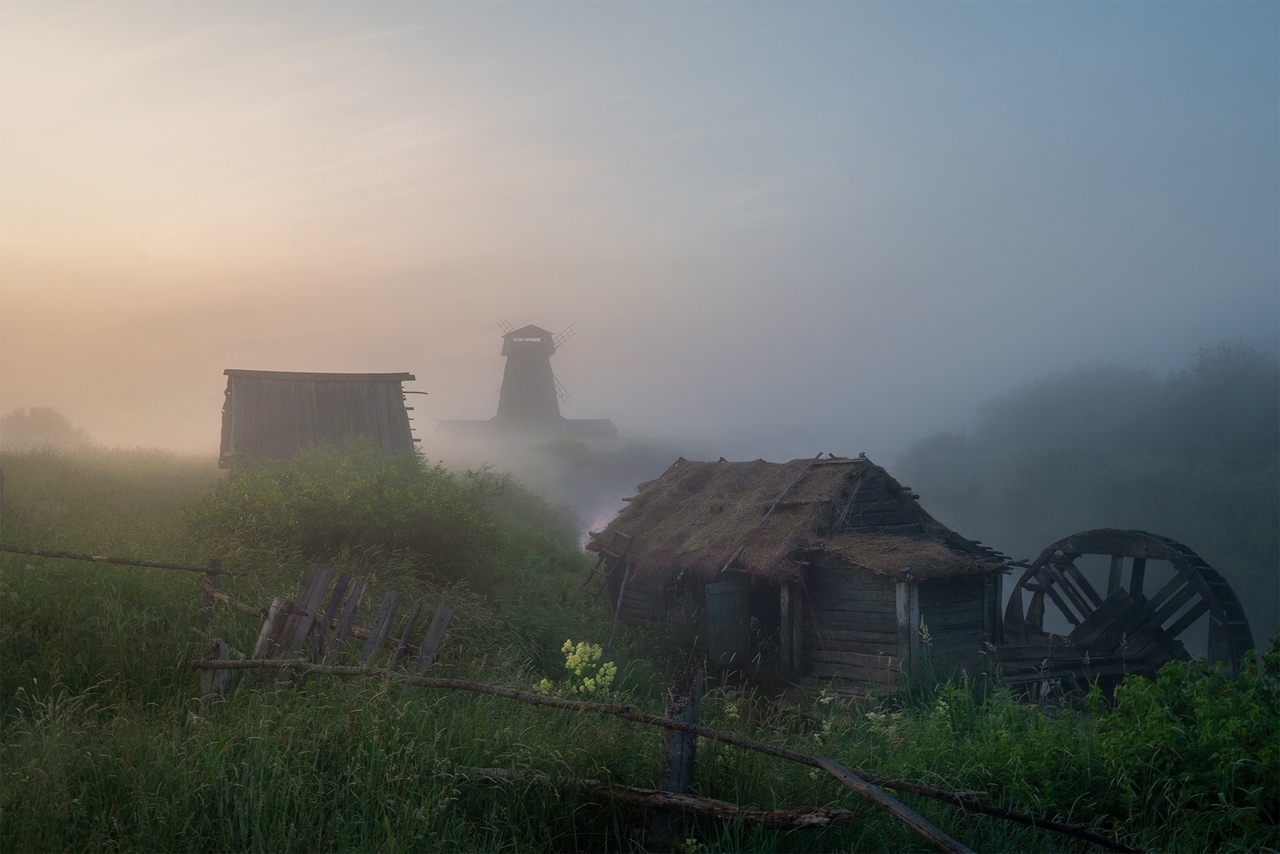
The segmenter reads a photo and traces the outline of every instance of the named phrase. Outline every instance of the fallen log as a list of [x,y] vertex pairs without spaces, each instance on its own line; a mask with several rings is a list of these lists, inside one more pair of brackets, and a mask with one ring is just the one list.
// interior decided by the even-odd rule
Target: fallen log
[[480,768],[453,766],[451,770],[461,776],[480,777],[510,781],[528,781],[541,783],[554,787],[574,786],[590,789],[617,800],[649,808],[695,814],[730,820],[739,819],[775,829],[818,829],[858,819],[860,814],[848,809],[807,806],[784,809],[768,809],[756,806],[745,806],[726,801],[687,794],[679,794],[656,789],[634,787],[598,780],[562,777],[554,778],[540,772],[526,772],[497,768]]

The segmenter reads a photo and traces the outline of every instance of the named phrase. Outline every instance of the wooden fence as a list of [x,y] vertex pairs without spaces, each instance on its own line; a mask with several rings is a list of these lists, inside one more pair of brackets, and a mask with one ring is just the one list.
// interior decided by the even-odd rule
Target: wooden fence
[[[215,638],[191,667],[201,672],[202,708],[207,712],[212,699],[229,691],[232,671],[253,669],[339,677],[376,677],[412,686],[475,692],[558,709],[611,715],[688,737],[666,738],[660,784],[670,789],[688,789],[696,736],[771,755],[818,769],[909,826],[940,851],[967,853],[968,849],[883,790],[892,789],[938,800],[961,808],[1085,840],[1112,851],[1134,852],[1138,850],[1083,826],[1038,818],[982,803],[971,795],[911,783],[845,767],[830,758],[803,754],[697,724],[697,708],[700,697],[700,674],[677,673],[669,693],[665,717],[640,713],[625,705],[569,700],[473,681],[435,678],[428,675],[454,611],[440,604],[419,646],[409,643],[424,606],[417,602],[398,638],[388,637],[402,595],[388,590],[368,631],[353,623],[368,584],[343,572],[334,579],[331,567],[312,563],[304,573],[297,595],[291,600],[277,596],[267,610],[239,602],[219,589],[221,575],[239,575],[212,559],[205,567],[43,550],[0,544],[1,551],[57,558],[204,573],[207,614],[220,602],[264,621],[251,659],[233,659],[225,642]],[[556,781],[542,775],[499,769],[454,767],[455,773],[499,779],[525,779],[590,786],[622,799],[661,810],[698,813],[751,820],[778,827],[819,827],[855,818],[855,812],[812,807],[772,810],[742,806],[672,790],[636,788],[588,780]],[[352,635],[364,639],[357,667],[329,664]],[[388,663],[377,666],[371,663],[386,649],[392,650]],[[408,672],[398,668],[400,662],[417,658],[417,664]]]

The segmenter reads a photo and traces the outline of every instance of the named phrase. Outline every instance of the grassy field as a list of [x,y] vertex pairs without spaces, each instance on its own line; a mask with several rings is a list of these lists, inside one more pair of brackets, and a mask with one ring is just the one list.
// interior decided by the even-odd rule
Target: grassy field
[[[494,697],[439,690],[410,691],[381,680],[280,682],[243,673],[233,697],[200,716],[197,675],[188,667],[214,635],[247,652],[260,625],[226,608],[205,628],[198,575],[5,554],[0,568],[0,850],[661,850],[706,851],[921,850],[924,840],[818,771],[726,745],[699,741],[695,793],[763,807],[838,806],[858,811],[861,820],[826,830],[777,831],[737,822],[691,818],[675,839],[646,835],[650,817],[583,787],[469,777],[460,767],[496,767],[650,787],[658,769],[659,731],[619,719],[533,707]],[[374,603],[385,588],[458,609],[434,674],[530,689],[573,682],[561,650],[566,638],[604,644],[611,624],[604,607],[586,605],[575,590],[589,563],[563,538],[555,509],[493,472],[467,478],[420,466],[393,470],[320,456],[290,474],[264,473],[232,484],[211,459],[175,457],[158,451],[89,450],[5,452],[0,458],[6,480],[0,539],[9,544],[200,564],[217,555],[246,575],[224,580],[227,592],[254,605],[291,593],[314,550],[331,549],[330,563],[368,577]],[[1094,827],[1137,847],[1163,850],[1255,850],[1278,847],[1278,650],[1263,668],[1236,678],[1192,667],[1090,701],[1087,710],[1054,710],[1016,703],[991,674],[973,674],[935,684],[920,677],[904,695],[851,704],[828,692],[785,706],[764,689],[712,690],[704,703],[702,723],[911,782],[974,792],[992,805]],[[659,715],[668,674],[699,654],[661,636],[623,628],[611,656],[619,670],[606,699]],[[905,795],[904,801],[962,843],[981,851],[1096,850],[1095,846]],[[373,544],[381,517],[403,511],[405,523],[450,506],[449,536],[477,537],[474,563],[423,539]],[[291,540],[310,514],[347,526],[351,536],[332,542]],[[262,521],[279,511],[275,535]],[[358,475],[334,484],[343,466]]]

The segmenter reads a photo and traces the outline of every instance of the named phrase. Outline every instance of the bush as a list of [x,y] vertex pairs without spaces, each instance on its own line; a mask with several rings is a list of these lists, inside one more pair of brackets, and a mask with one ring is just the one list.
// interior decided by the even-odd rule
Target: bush
[[198,535],[218,544],[220,554],[240,549],[277,559],[303,559],[329,563],[353,555],[379,559],[399,554],[421,568],[453,580],[491,572],[502,545],[500,531],[486,505],[504,485],[502,478],[472,473],[456,475],[439,465],[431,465],[418,453],[387,453],[367,441],[355,440],[340,448],[327,445],[308,446],[288,461],[266,461],[238,468],[193,509],[190,519]]
[[[1104,761],[1126,807],[1133,812],[1182,810],[1232,810],[1236,822],[1251,820],[1273,826],[1280,818],[1280,635],[1276,633],[1266,653],[1249,652],[1238,675],[1201,659],[1166,664],[1154,681],[1130,676],[1116,689],[1113,709],[1100,716],[1100,745]],[[1102,702],[1094,696],[1095,712]]]
[[29,409],[20,408],[10,411],[0,418],[0,446],[11,448],[27,446],[47,446],[80,447],[90,443],[90,438],[83,428],[74,427],[66,417],[52,407],[33,407]]

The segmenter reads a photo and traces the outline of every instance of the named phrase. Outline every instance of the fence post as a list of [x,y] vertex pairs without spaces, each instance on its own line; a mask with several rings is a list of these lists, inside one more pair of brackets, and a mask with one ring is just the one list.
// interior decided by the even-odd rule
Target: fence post
[[[664,729],[660,770],[655,788],[677,794],[686,794],[691,788],[694,776],[696,736],[691,733]],[[665,717],[685,723],[698,724],[704,674],[699,667],[677,667],[669,684],[665,702]],[[650,829],[655,835],[681,838],[682,822],[679,814],[670,812],[654,814]]]
[[[200,675],[200,705],[201,715],[207,716],[214,701],[220,698],[224,698],[230,693],[232,678],[231,670],[223,670],[203,669]],[[227,660],[232,653],[226,643],[219,638],[214,638],[205,649],[202,656],[206,660]]]
[[212,627],[216,610],[217,600],[214,594],[220,589],[222,562],[220,558],[210,558],[208,562],[208,570],[205,575],[203,584],[204,594],[203,628],[207,631]]

